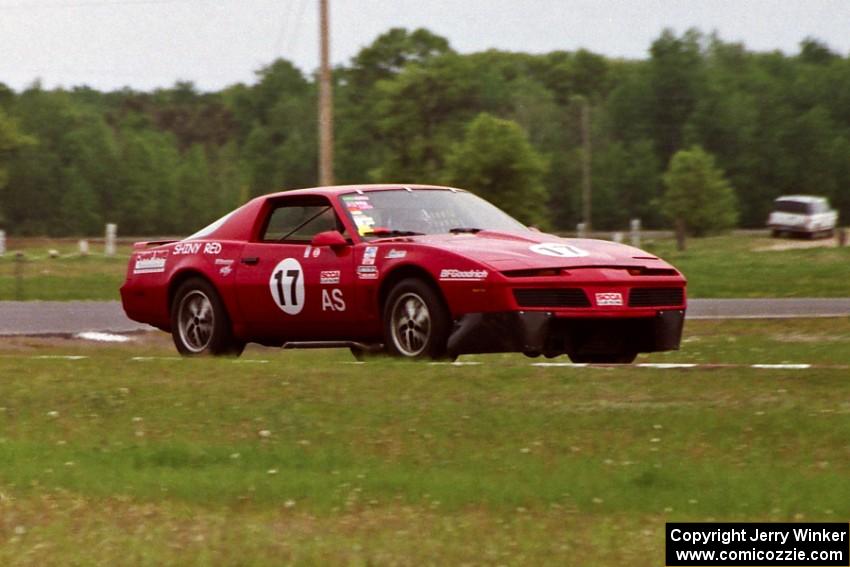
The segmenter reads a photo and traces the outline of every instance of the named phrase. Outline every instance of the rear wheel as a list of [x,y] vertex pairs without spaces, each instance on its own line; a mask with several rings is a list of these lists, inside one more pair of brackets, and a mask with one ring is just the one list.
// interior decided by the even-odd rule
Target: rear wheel
[[417,279],[401,280],[391,291],[384,306],[384,328],[386,349],[389,354],[407,358],[424,358],[441,359],[447,356],[446,349],[451,320],[448,310],[436,291],[424,281]]
[[198,278],[192,278],[181,284],[174,296],[171,308],[171,324],[173,341],[179,353],[186,356],[212,355],[227,356],[240,356],[246,344],[233,338],[229,318],[222,302],[214,287],[208,281]]
[[607,364],[631,364],[635,359],[638,353],[632,352],[624,353],[585,354],[570,354],[569,358],[574,363]]

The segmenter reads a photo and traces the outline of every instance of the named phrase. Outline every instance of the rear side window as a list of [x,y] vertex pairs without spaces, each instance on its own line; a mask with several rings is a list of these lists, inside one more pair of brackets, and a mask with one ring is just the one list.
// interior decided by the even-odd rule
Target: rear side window
[[811,214],[808,203],[802,203],[804,202],[784,200],[775,202],[775,210],[779,212],[799,214]]
[[344,230],[330,203],[316,200],[307,202],[289,202],[278,205],[271,212],[266,223],[261,240],[267,242],[309,243],[315,235],[321,232],[333,230]]

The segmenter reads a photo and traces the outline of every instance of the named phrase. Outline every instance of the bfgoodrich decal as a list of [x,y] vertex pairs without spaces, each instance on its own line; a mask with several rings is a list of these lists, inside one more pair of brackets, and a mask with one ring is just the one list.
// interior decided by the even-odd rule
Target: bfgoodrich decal
[[447,269],[443,269],[440,273],[440,280],[463,281],[480,281],[486,279],[488,275],[488,271],[475,269],[471,270]]
[[133,274],[141,274],[160,273],[164,272],[168,255],[168,251],[154,251],[140,254],[137,258],[134,265]]

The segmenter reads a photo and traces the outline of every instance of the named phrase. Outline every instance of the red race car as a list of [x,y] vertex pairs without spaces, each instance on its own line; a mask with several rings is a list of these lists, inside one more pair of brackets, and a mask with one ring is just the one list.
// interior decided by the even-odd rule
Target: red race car
[[678,349],[686,305],[684,276],[669,264],[639,249],[609,241],[561,238],[530,229],[472,193],[453,188],[415,185],[360,185],[297,190],[260,196],[182,241],[136,243],[121,292],[124,309],[130,318],[169,331],[180,354],[239,355],[248,342],[287,347],[349,347],[357,357],[374,350],[409,358],[452,358],[465,353],[521,352],[530,356],[567,354],[575,362],[630,363],[637,353]]

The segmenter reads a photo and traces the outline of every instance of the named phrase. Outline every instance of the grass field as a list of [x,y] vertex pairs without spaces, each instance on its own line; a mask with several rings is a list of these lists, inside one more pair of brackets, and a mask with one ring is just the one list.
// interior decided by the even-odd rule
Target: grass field
[[[675,265],[689,278],[689,297],[842,297],[850,294],[850,248],[811,248],[770,251],[762,250],[782,241],[765,237],[735,235],[688,240],[688,251],[677,252],[673,241],[668,239],[644,242],[644,247]],[[118,290],[124,278],[130,246],[121,246],[115,259],[95,253],[85,258],[77,256],[73,243],[33,240],[22,242],[21,248],[28,259],[21,265],[17,265],[12,253],[0,258],[0,301],[21,298],[27,300],[118,300]],[[15,275],[17,268],[22,270],[21,286],[17,287]],[[48,258],[48,249],[60,251],[60,258]],[[92,252],[100,252],[100,247],[92,246]]]
[[[29,239],[10,243],[9,252],[0,258],[0,300],[115,300],[119,299],[119,288],[123,282],[131,249],[129,245],[118,246],[115,257],[105,257],[102,244],[92,245],[88,256],[80,256],[77,244],[65,241],[53,241],[45,239]],[[16,258],[16,252],[24,252],[23,262]],[[49,254],[52,249],[60,255],[53,259]]]
[[760,322],[688,322],[683,351],[639,358],[642,362],[755,363],[811,363],[809,369],[697,368],[672,370],[632,367],[535,367],[523,356],[463,357],[480,365],[427,365],[381,360],[358,366],[345,351],[285,352],[251,347],[241,360],[176,360],[164,334],[144,335],[127,345],[103,346],[73,340],[16,338],[0,340],[0,565],[90,564],[347,564],[662,565],[665,520],[846,520],[850,515],[850,380],[850,321],[839,319]]
[[675,241],[669,239],[645,242],[645,248],[663,258],[681,270],[688,279],[688,292],[690,297],[711,298],[740,297],[843,297],[850,294],[850,247],[837,248],[833,247],[800,248],[777,251],[767,249],[777,245],[807,245],[805,241],[754,236],[729,235],[688,240],[686,252],[675,251]]

